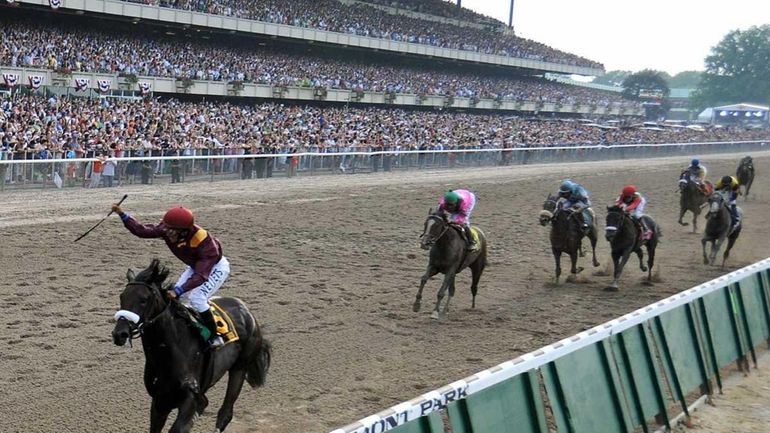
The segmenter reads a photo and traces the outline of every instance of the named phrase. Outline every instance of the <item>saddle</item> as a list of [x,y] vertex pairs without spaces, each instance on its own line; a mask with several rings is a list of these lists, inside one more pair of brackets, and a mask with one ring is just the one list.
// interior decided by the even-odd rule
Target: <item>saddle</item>
[[[217,334],[222,337],[225,345],[239,340],[239,336],[232,319],[227,312],[212,300],[209,303],[217,328]],[[208,328],[203,323],[198,312],[185,305],[184,314],[179,315],[190,321],[188,322],[199,331],[204,342],[208,341],[211,336]]]

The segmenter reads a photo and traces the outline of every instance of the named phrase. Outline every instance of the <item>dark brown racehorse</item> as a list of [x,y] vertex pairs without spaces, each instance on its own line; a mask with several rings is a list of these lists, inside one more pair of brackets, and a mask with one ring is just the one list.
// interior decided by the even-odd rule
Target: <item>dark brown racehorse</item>
[[[641,270],[648,273],[647,281],[651,283],[656,249],[660,236],[660,229],[652,218],[645,215],[641,217],[648,229],[653,231],[652,237],[648,240],[643,240],[640,232],[633,220],[623,209],[617,206],[609,206],[605,224],[606,238],[609,242],[611,247],[611,254],[614,266],[613,283],[606,290],[617,291],[619,287],[619,279],[631,253],[636,253],[639,258],[639,265]],[[642,247],[646,245],[648,255],[647,267],[644,263]]]
[[749,192],[754,180],[755,172],[753,161],[751,156],[745,156],[741,161],[737,169],[736,173],[736,177],[740,185],[745,188],[745,196],[748,201]]
[[708,199],[708,192],[713,189],[712,185],[707,181],[702,189],[695,180],[691,179],[691,175],[689,170],[682,173],[679,180],[680,200],[680,213],[678,221],[680,225],[685,226],[690,225],[686,222],[683,222],[683,218],[686,212],[689,211],[693,214],[692,222],[693,228],[693,233],[697,233],[697,219],[706,203]]
[[264,385],[271,359],[271,345],[261,334],[258,323],[243,302],[235,298],[216,298],[215,302],[230,315],[240,339],[211,352],[201,337],[198,329],[190,319],[190,313],[179,301],[166,299],[164,283],[170,272],[157,260],[153,260],[150,266],[137,275],[130,269],[127,274],[128,283],[120,296],[120,309],[115,315],[117,322],[112,333],[114,344],[121,346],[140,335],[146,360],[144,375],[145,386],[151,398],[150,433],[160,433],[172,409],[179,409],[176,419],[170,430],[171,433],[186,433],[191,431],[195,415],[202,413],[208,404],[205,392],[227,373],[229,377],[224,401],[217,414],[216,431],[222,433],[233,417],[233,407],[245,380],[254,388]]
[[[556,267],[555,271],[557,284],[561,273],[561,257],[562,253],[569,255],[571,262],[571,274],[575,275],[584,269],[577,266],[577,261],[584,235],[582,227],[583,221],[579,214],[571,209],[557,209],[559,196],[549,195],[543,205],[539,220],[541,225],[551,224],[550,240]],[[587,236],[591,244],[592,252],[593,266],[599,266],[595,251],[597,240],[595,226],[592,226]]]
[[435,308],[430,317],[438,320],[440,316],[440,304],[448,289],[449,293],[443,312],[444,316],[448,312],[451,299],[454,295],[455,289],[455,275],[467,267],[471,268],[472,278],[471,290],[472,298],[472,308],[475,308],[475,298],[477,294],[478,284],[486,264],[487,256],[487,239],[478,227],[479,247],[476,251],[466,251],[466,241],[460,233],[463,229],[449,223],[444,212],[430,210],[424,225],[424,230],[421,236],[421,248],[430,250],[427,269],[421,280],[420,286],[413,305],[413,311],[418,312],[421,307],[421,301],[423,289],[429,279],[439,273],[444,274],[444,279],[438,293]]

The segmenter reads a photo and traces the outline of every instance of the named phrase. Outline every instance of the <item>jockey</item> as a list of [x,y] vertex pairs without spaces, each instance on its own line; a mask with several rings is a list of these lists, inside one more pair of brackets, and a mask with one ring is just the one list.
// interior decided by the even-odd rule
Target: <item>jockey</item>
[[168,291],[168,295],[173,298],[179,298],[198,312],[204,325],[211,331],[211,338],[208,343],[213,348],[223,345],[223,340],[217,333],[217,326],[209,305],[208,300],[224,283],[230,273],[229,261],[223,256],[220,242],[200,226],[195,225],[193,213],[188,208],[176,207],[168,210],[159,224],[155,225],[151,224],[143,225],[123,211],[119,205],[114,204],[111,209],[119,215],[125,226],[131,233],[140,238],[162,238],[173,254],[188,266],[179,278],[173,289]]
[[583,218],[583,223],[582,228],[584,232],[589,231],[593,225],[593,214],[590,208],[591,205],[588,191],[581,185],[570,180],[564,180],[561,184],[558,193],[560,199],[557,205],[557,210],[573,208],[575,211],[580,212]]
[[615,205],[619,207],[629,214],[641,232],[643,240],[649,240],[652,236],[652,231],[647,228],[644,219],[640,218],[644,215],[644,209],[646,206],[646,199],[639,193],[634,185],[627,185],[622,190],[621,194],[616,200]]
[[472,234],[470,224],[470,218],[476,203],[476,195],[470,191],[463,189],[449,190],[439,202],[438,210],[449,213],[449,222],[461,226],[464,230],[468,250],[473,251],[478,250],[478,244],[475,240]]
[[707,170],[705,166],[701,165],[699,159],[695,158],[696,159],[692,159],[691,164],[683,173],[683,175],[689,172],[689,178],[695,182],[702,189],[707,174]]
[[729,206],[731,217],[732,227],[731,234],[740,223],[740,215],[737,207],[736,200],[740,194],[739,181],[733,176],[723,176],[716,184],[716,190],[726,194],[728,197],[730,208]]

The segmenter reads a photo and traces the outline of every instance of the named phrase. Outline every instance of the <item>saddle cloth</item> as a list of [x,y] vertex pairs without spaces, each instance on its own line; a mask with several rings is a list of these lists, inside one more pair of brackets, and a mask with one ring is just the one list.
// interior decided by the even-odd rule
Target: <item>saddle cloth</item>
[[[217,326],[217,332],[222,338],[225,345],[239,340],[240,338],[232,319],[227,312],[216,303],[214,299],[210,299],[209,302],[214,319]],[[205,329],[205,325],[200,320],[198,313],[188,307],[189,317],[198,329]]]

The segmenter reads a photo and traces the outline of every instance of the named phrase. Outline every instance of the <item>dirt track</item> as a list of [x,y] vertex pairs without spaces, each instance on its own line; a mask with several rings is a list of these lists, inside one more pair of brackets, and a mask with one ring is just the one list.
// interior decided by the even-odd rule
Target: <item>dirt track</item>
[[[699,236],[676,224],[678,208],[676,177],[688,158],[508,167],[473,170],[424,172],[173,185],[105,190],[0,193],[0,228],[4,234],[0,294],[0,432],[144,432],[148,427],[149,400],[142,384],[143,354],[138,344],[131,351],[113,346],[110,335],[126,268],[144,268],[152,258],[173,259],[161,241],[145,241],[130,236],[115,217],[77,244],[71,242],[103,216],[110,202],[125,192],[130,194],[124,208],[143,221],[156,222],[166,207],[183,202],[197,211],[198,221],[221,239],[234,270],[221,294],[239,296],[251,306],[274,344],[273,366],[265,389],[242,391],[229,432],[323,433],[367,415],[727,272],[701,265]],[[546,229],[537,225],[537,215],[546,193],[568,175],[591,189],[602,227],[604,208],[626,182],[634,182],[649,199],[648,212],[663,226],[665,236],[658,254],[659,282],[650,288],[641,284],[642,272],[630,261],[619,293],[602,292],[611,277],[593,275],[608,263],[608,244],[602,239],[599,244],[600,269],[587,267],[578,283],[552,284],[553,266]],[[411,306],[427,257],[417,244],[425,214],[444,190],[465,186],[476,190],[480,199],[473,218],[491,240],[490,263],[482,279],[476,310],[470,310],[469,275],[461,274],[450,318],[437,324],[428,317],[439,281],[429,282],[422,313],[412,313]],[[759,228],[759,215],[769,212],[770,153],[755,154],[758,175],[752,200],[743,203],[747,221],[727,270],[736,269],[770,255],[766,232]],[[733,172],[741,155],[723,155],[706,158],[710,179]],[[211,431],[224,388],[221,382],[210,394],[210,410],[196,425],[195,432]],[[171,260],[175,274],[182,267]]]

